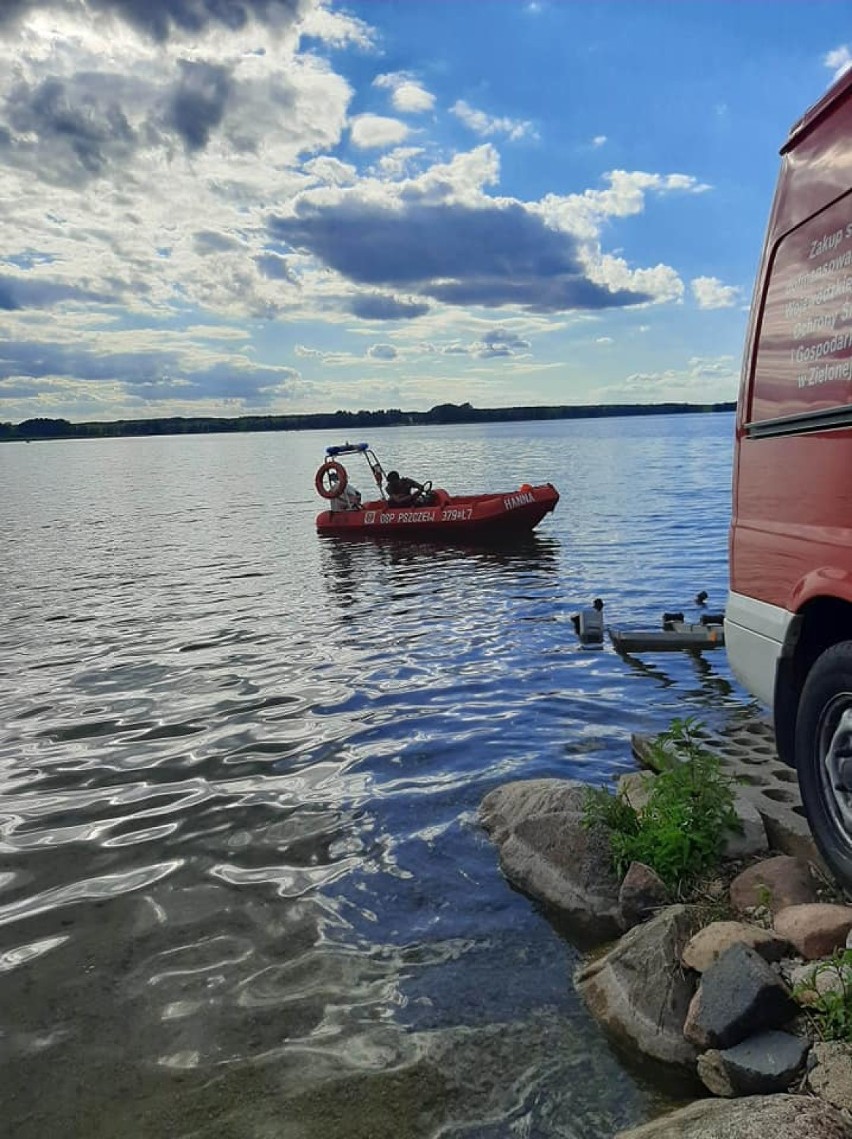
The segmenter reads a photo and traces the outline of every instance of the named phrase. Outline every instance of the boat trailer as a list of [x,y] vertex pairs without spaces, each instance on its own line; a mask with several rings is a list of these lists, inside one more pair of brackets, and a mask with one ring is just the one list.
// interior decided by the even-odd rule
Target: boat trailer
[[698,623],[686,622],[683,613],[663,613],[661,630],[623,630],[608,628],[608,633],[615,650],[622,654],[634,654],[644,652],[690,651],[695,652],[713,650],[724,646],[724,614],[703,614]]

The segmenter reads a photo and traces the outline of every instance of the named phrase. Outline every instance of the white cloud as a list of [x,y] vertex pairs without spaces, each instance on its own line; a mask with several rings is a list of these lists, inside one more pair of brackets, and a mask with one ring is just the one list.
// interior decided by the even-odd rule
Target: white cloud
[[587,269],[590,279],[614,292],[622,290],[646,294],[649,302],[658,303],[682,300],[683,284],[675,269],[662,263],[653,267],[631,269],[627,261],[623,258],[601,253],[597,243],[587,249]]
[[435,96],[424,87],[421,83],[405,73],[387,73],[377,77],[374,81],[374,86],[391,90],[391,101],[394,109],[401,113],[423,113],[433,109],[435,102]]
[[534,139],[538,137],[531,122],[504,117],[495,117],[474,108],[463,100],[458,100],[450,109],[466,126],[481,137],[491,137],[497,135],[503,135],[512,142],[526,137]]
[[481,359],[501,359],[514,358],[520,356],[528,356],[531,342],[505,326],[497,326],[486,331],[480,341],[474,343],[471,347],[471,352]]
[[740,297],[740,291],[737,287],[724,285],[718,278],[707,276],[693,278],[691,285],[692,293],[700,309],[716,309],[732,307],[737,304]]
[[601,345],[610,345],[614,343],[614,338],[607,336],[604,336],[596,338],[595,343]]
[[371,346],[367,351],[366,355],[373,360],[384,361],[394,361],[399,355],[398,351],[393,345],[385,343],[379,343]]
[[606,135],[601,134],[596,136],[592,139],[592,147],[599,148],[606,144],[608,140]]
[[677,402],[712,403],[736,400],[740,372],[733,356],[724,355],[716,357],[692,357],[681,367],[652,372],[635,372],[626,376],[619,382],[597,389],[591,393],[591,400],[609,403],[629,402],[642,403]]
[[365,22],[347,13],[326,6],[322,3],[312,3],[303,19],[301,27],[302,34],[320,39],[337,48],[353,45],[368,50],[375,47],[375,39],[373,31]]
[[[328,365],[351,386],[354,406],[370,406],[356,387],[374,361],[372,383],[398,368],[406,396],[417,386],[406,370],[430,357],[448,372],[416,381],[431,392],[458,390],[457,357],[484,377],[556,365],[530,361],[532,342],[609,309],[679,300],[684,287],[673,267],[638,265],[603,248],[612,223],[642,213],[649,195],[694,194],[705,188],[688,175],[615,171],[585,193],[529,201],[501,191],[499,150],[488,142],[439,161],[424,117],[415,146],[403,145],[411,129],[397,118],[366,114],[349,117],[353,90],[322,47],[369,49],[375,37],[366,24],[309,0],[251,5],[258,12],[291,14],[230,29],[216,16],[197,30],[170,27],[161,41],[135,23],[104,14],[106,0],[85,4],[58,6],[21,2],[14,35],[0,36],[0,311],[0,354],[0,419],[78,407],[75,419],[97,407],[111,414],[195,413],[253,406],[310,409],[337,405],[328,369],[321,390],[307,374]],[[379,77],[396,110],[415,115],[432,109],[435,99],[416,78],[402,72]],[[531,123],[486,114],[459,102],[474,130],[501,139],[531,137]],[[128,0],[109,8],[153,20],[165,4]],[[226,11],[228,4],[174,2],[170,9],[183,17]],[[296,321],[306,347],[276,351],[274,367],[262,361],[271,344],[290,346]],[[353,140],[350,162],[336,157],[349,127]],[[260,319],[267,321],[263,338],[253,343]]]
[[823,65],[832,70],[832,76],[833,80],[839,79],[852,65],[852,52],[849,45],[844,44],[827,52],[823,58]]
[[330,156],[321,156],[307,162],[302,166],[305,172],[323,183],[339,186],[354,184],[357,180],[358,173],[355,167]]
[[134,25],[99,20],[80,9],[76,18],[63,11],[24,13],[17,36],[0,37],[0,135],[8,131],[1,156],[4,191],[0,258],[36,250],[43,263],[18,277],[41,278],[41,288],[84,290],[149,316],[194,304],[232,318],[279,315],[297,300],[295,290],[282,263],[265,260],[266,233],[257,207],[265,198],[291,194],[309,181],[299,162],[340,142],[352,90],[320,57],[300,51],[300,26],[262,28],[251,23],[231,34],[199,31],[194,40],[195,67],[188,67],[181,38],[155,45]]
[[598,235],[603,220],[607,218],[623,218],[642,213],[647,193],[665,194],[672,193],[703,193],[711,188],[691,176],[677,173],[667,175],[638,171],[613,170],[603,176],[608,185],[604,190],[589,189],[580,194],[561,196],[551,194],[544,197],[538,205],[541,211],[551,224],[565,227],[579,234],[593,238]]
[[560,199],[551,196],[539,203],[489,195],[484,189],[499,179],[499,156],[492,146],[484,145],[410,178],[392,181],[366,177],[353,187],[305,189],[270,219],[271,236],[304,257],[310,254],[327,270],[332,268],[351,284],[456,306],[515,307],[534,312],[588,311],[681,299],[684,286],[673,267],[660,264],[649,268],[629,266],[625,259],[601,252],[600,234],[607,219],[641,213],[647,193],[695,192],[703,188],[688,176],[617,171],[609,175],[610,188]]
[[326,351],[299,344],[294,348],[294,354],[301,359],[312,360],[323,366],[350,366],[354,364],[363,362],[361,358],[347,352]]
[[386,154],[381,156],[376,164],[375,172],[381,177],[396,179],[411,175],[417,158],[424,154],[424,149],[419,147],[398,147]]
[[404,141],[409,132],[409,128],[399,120],[372,114],[363,114],[352,118],[351,123],[351,138],[354,145],[361,149],[379,148],[389,146],[394,146]]
[[314,361],[324,366],[362,368],[364,359],[386,363],[404,360],[409,363],[441,356],[448,358],[464,357],[481,360],[529,360],[531,356],[531,341],[518,330],[524,321],[492,322],[479,320],[472,323],[476,330],[476,337],[455,337],[432,342],[420,336],[406,340],[404,334],[394,334],[400,344],[381,342],[370,345],[363,353],[324,350],[300,344],[295,347],[295,355],[301,359]]

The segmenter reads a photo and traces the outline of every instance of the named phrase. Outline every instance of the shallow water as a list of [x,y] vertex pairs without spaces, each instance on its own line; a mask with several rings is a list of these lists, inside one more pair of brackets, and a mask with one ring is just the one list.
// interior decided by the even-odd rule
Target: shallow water
[[475,815],[483,794],[508,778],[561,775],[601,782],[631,767],[629,733],[664,728],[675,715],[694,714],[715,723],[743,705],[722,653],[632,659],[578,649],[568,615],[600,594],[612,624],[655,627],[666,608],[697,614],[690,600],[703,587],[715,609],[724,607],[732,416],[716,415],[373,431],[366,436],[386,464],[461,493],[552,480],[563,499],[532,539],[505,550],[317,539],[312,474],[330,437],[290,433],[11,444],[0,449],[0,520],[6,540],[0,571],[4,601],[0,646],[0,1076],[5,1092],[0,1133],[21,1138],[52,1136],[294,1137],[602,1139],[660,1109],[658,1095],[615,1056],[578,1002],[570,978],[579,955],[532,902],[507,886]]

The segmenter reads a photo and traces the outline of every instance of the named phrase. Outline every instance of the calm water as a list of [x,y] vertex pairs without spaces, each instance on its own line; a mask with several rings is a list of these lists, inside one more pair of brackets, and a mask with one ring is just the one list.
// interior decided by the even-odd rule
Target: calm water
[[[552,480],[563,500],[529,543],[503,551],[367,543],[344,545],[315,537],[313,474],[329,439],[313,433],[68,442],[0,447],[2,625],[0,642],[0,1133],[16,1137],[238,1137],[242,1139],[604,1138],[660,1109],[651,1089],[623,1067],[579,1005],[570,979],[578,955],[534,905],[507,885],[475,816],[485,792],[508,779],[557,775],[600,781],[632,767],[628,737],[690,712],[716,723],[746,699],[731,684],[724,655],[661,656],[640,662],[578,649],[567,617],[599,594],[612,624],[656,626],[664,609],[685,608],[703,587],[715,609],[724,606],[732,419],[729,414],[373,432],[366,436],[386,464],[461,493]],[[353,461],[353,482],[368,486]]]

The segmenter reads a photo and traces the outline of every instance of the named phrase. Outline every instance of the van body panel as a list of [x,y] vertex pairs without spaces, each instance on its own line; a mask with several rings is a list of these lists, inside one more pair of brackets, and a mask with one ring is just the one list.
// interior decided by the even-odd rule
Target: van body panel
[[[731,537],[730,568],[731,587],[734,591],[796,612],[809,598],[829,591],[852,601],[849,582],[852,577],[852,428],[840,430],[795,433],[767,438],[742,437],[738,444],[737,494],[736,513]],[[823,588],[813,589],[813,574],[820,574]]]
[[727,601],[725,620],[725,635],[727,651],[735,674],[740,682],[768,707],[773,704],[774,678],[792,617],[788,610],[730,591]]
[[844,72],[838,79],[823,95],[818,101],[809,108],[793,126],[783,147],[781,153],[785,153],[796,145],[801,143],[805,135],[814,129],[820,121],[833,112],[835,105],[843,99],[848,91],[852,86],[852,69]]
[[783,149],[780,173],[753,297],[744,356],[736,421],[730,550],[730,591],[724,626],[728,658],[735,675],[772,710],[778,757],[795,767],[805,815],[822,856],[846,888],[852,893],[852,70],[796,123]]
[[[749,321],[737,411],[730,553],[730,586],[732,593],[795,613],[816,596],[833,596],[852,602],[852,72],[842,79],[793,129],[784,150]],[[726,631],[729,658],[737,672],[738,633],[731,642]],[[760,684],[761,691],[772,690],[773,678]]]

